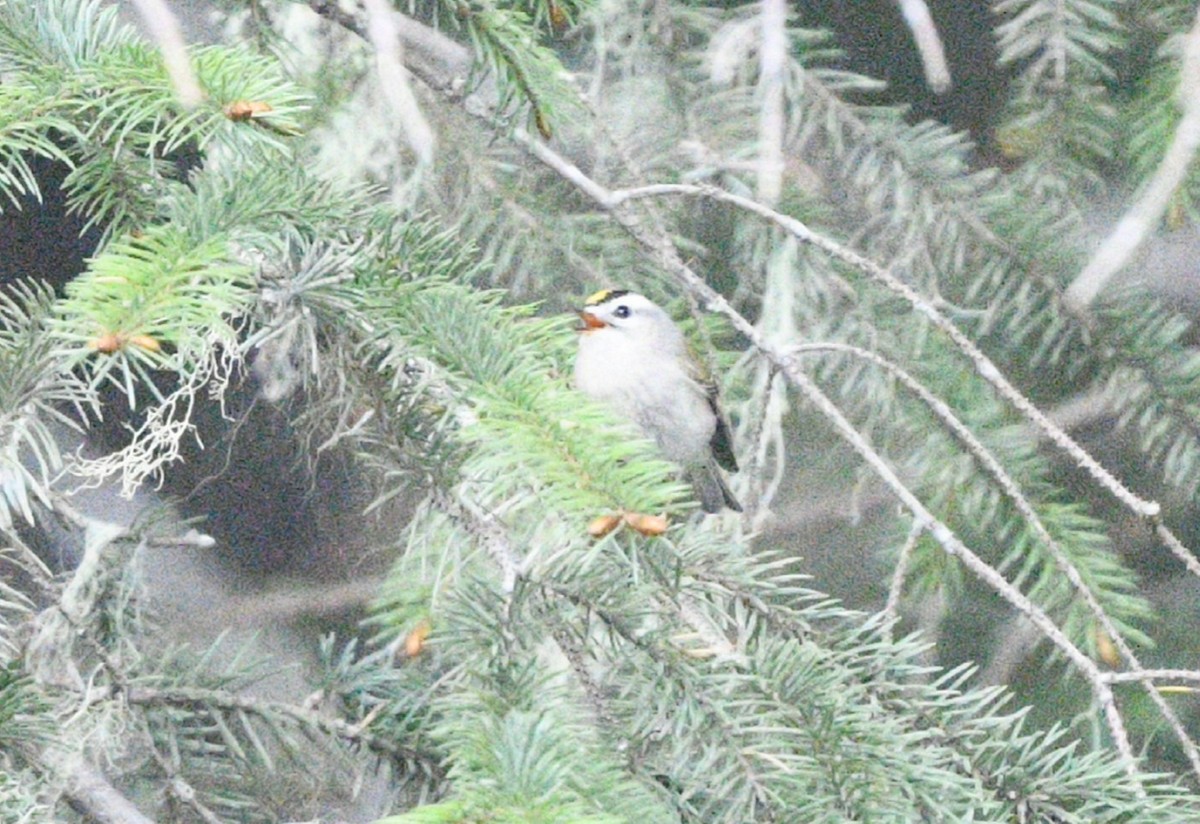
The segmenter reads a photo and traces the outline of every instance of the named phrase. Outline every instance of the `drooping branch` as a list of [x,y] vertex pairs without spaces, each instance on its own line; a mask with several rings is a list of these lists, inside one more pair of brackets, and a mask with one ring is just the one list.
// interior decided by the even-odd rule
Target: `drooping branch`
[[[801,240],[823,248],[834,247],[859,268],[869,272],[904,295],[912,304],[948,328],[957,345],[974,354],[978,369],[996,386],[997,382],[1039,422],[1052,429],[1054,425],[1005,379],[993,363],[960,331],[923,297],[875,264],[814,233],[798,221],[745,198],[703,186],[665,185],[613,193],[552,149],[520,132],[515,137],[536,157],[610,213],[619,224],[653,256],[656,261],[707,308],[726,317],[751,345],[778,369],[871,468],[945,552],[956,559],[1037,626],[1088,681],[1128,775],[1135,778],[1139,775],[1136,758],[1109,684],[1103,681],[1099,667],[1063,633],[1048,614],[969,548],[923,504],[868,441],[800,366],[799,359],[783,346],[770,340],[685,263],[667,234],[649,227],[631,201],[647,195],[710,195],[712,199],[733,202],[775,221]],[[1076,447],[1138,512],[1158,515],[1158,504],[1140,501],[1061,431],[1058,435]]]
[[[607,193],[607,189],[590,187],[590,192],[606,192],[596,203],[612,211],[625,202],[641,198],[680,195],[702,197],[731,204],[775,223],[803,242],[818,248],[863,273],[901,297],[949,338],[974,364],[978,374],[998,391],[1002,397],[1034,424],[1046,438],[1066,453],[1135,515],[1157,523],[1162,507],[1155,501],[1143,499],[1122,483],[1020,392],[966,334],[929,300],[878,264],[831,239],[813,231],[800,221],[755,201],[711,186],[680,184],[660,184]],[[714,299],[709,308],[725,314],[726,303],[713,291]],[[572,182],[583,173],[568,162],[570,168],[563,169],[564,176]],[[548,160],[547,150],[540,152],[535,149],[534,154],[544,161]]]
[[[1085,604],[1097,624],[1113,642],[1125,663],[1133,673],[1145,672],[1132,646],[1128,644],[1083,578],[1080,570],[1050,533],[1042,519],[1016,483],[996,458],[952,411],[947,404],[903,369],[876,353],[847,344],[821,343],[795,347],[792,351],[798,354],[827,351],[843,352],[872,363],[884,369],[917,397],[928,407],[1008,498],[1053,560],[1056,567],[1066,578],[1077,595]],[[1175,712],[1149,678],[1140,678],[1149,698],[1156,705],[1175,733],[1194,770],[1200,775],[1200,753]],[[903,549],[889,593],[887,613],[894,614],[904,567],[918,531],[915,524]]]
[[[783,346],[770,341],[685,263],[655,214],[632,201],[655,197],[697,196],[730,203],[775,223],[800,241],[818,247],[900,295],[966,354],[982,377],[995,387],[1002,397],[1029,418],[1045,436],[1070,455],[1132,512],[1157,524],[1161,508],[1156,502],[1144,500],[1128,489],[1040,411],[1002,375],[993,363],[932,303],[878,265],[811,231],[803,224],[759,202],[706,186],[665,185],[613,192],[543,142],[516,128],[511,135],[534,157],[608,213],[671,275],[708,309],[724,315],[762,357],[771,363],[834,427],[911,512],[917,529],[928,533],[947,552],[998,593],[1036,626],[1088,681],[1127,773],[1136,778],[1140,773],[1110,686],[1096,663],[1077,647],[1041,608],[972,551],[920,501],[867,440],[801,368],[799,360]],[[431,86],[461,101],[459,79],[463,77],[470,58],[461,47],[448,40],[434,48],[434,55],[415,73]],[[490,120],[490,112],[473,110],[468,103],[467,110]]]

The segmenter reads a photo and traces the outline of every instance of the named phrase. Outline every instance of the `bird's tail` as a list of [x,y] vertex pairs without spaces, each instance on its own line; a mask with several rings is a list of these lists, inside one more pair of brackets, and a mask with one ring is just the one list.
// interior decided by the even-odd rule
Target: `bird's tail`
[[688,478],[694,489],[704,512],[717,513],[726,507],[735,512],[742,512],[742,507],[726,483],[720,470],[714,461],[710,460],[705,466],[696,468],[690,472]]

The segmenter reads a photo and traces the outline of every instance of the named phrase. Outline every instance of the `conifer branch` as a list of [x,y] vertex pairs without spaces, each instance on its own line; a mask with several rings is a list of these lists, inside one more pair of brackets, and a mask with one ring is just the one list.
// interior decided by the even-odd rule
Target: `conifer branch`
[[[975,364],[976,372],[996,389],[1004,399],[1031,421],[1044,437],[1064,452],[1105,489],[1137,516],[1151,524],[1162,542],[1191,573],[1200,575],[1200,563],[1163,521],[1160,503],[1140,497],[1121,482],[1012,384],[988,357],[936,306],[882,267],[831,239],[812,231],[800,221],[747,198],[712,187],[683,184],[660,184],[613,192],[587,179],[584,190],[599,205],[616,213],[617,208],[627,201],[647,197],[660,197],[675,194],[702,197],[732,204],[771,221],[802,241],[813,245],[870,277],[904,299],[938,328]],[[571,182],[587,177],[573,165],[546,147],[530,144],[532,153]],[[697,278],[696,286],[705,288],[713,297],[708,302],[709,308],[727,315],[732,310],[728,303]]]
[[[582,532],[581,513],[639,498],[687,511],[664,466],[565,387],[566,329],[478,292],[486,278],[459,233],[376,204],[376,193],[315,184],[307,170],[280,170],[293,141],[258,141],[264,121],[182,113],[154,52],[135,42],[122,52],[129,82],[78,109],[104,122],[68,138],[136,146],[142,172],[161,147],[214,140],[232,148],[181,185],[166,179],[111,195],[103,173],[124,169],[105,143],[72,184],[83,208],[109,206],[118,223],[153,241],[166,225],[185,243],[109,256],[111,279],[66,300],[55,360],[136,386],[156,366],[182,376],[180,395],[162,389],[184,422],[204,378],[229,374],[213,356],[225,344],[238,362],[253,346],[285,376],[277,398],[299,408],[309,453],[349,445],[364,475],[388,496],[429,489],[373,621],[400,632],[415,613],[429,618],[431,644],[421,635],[402,667],[381,666],[409,636],[360,658],[351,642],[325,672],[326,711],[239,696],[240,675],[141,659],[125,620],[125,597],[124,558],[90,547],[64,597],[78,654],[34,649],[81,670],[54,683],[77,723],[108,718],[165,738],[152,780],[201,821],[270,802],[244,794],[237,776],[192,773],[196,765],[254,769],[273,760],[255,730],[269,729],[292,758],[299,736],[399,762],[417,797],[440,792],[453,776],[455,801],[414,811],[404,818],[469,817],[502,792],[580,811],[578,821],[637,818],[604,801],[645,797],[645,821],[741,821],[748,817],[1025,820],[1115,817],[1184,822],[1200,804],[1194,793],[1142,772],[1115,700],[1117,684],[1142,682],[1199,774],[1194,746],[1155,683],[1200,681],[1191,670],[1146,669],[1129,653],[1122,673],[1106,673],[1086,654],[1075,616],[1091,618],[1120,645],[1136,636],[1123,570],[1071,556],[1098,532],[1051,516],[1040,458],[992,446],[998,414],[974,430],[963,422],[1017,405],[1020,394],[976,343],[995,320],[959,327],[954,302],[900,290],[955,253],[973,265],[998,259],[976,294],[1027,319],[1030,302],[1058,325],[1038,345],[1084,344],[1037,273],[1014,272],[1045,234],[1004,226],[1010,190],[963,173],[961,141],[845,103],[834,72],[802,68],[807,34],[751,27],[730,112],[734,156],[775,162],[794,140],[864,145],[845,204],[885,197],[887,230],[863,255],[790,221],[793,167],[761,177],[757,201],[729,194],[753,186],[757,163],[671,170],[660,180],[728,176],[728,187],[610,189],[601,171],[609,163],[627,187],[651,178],[601,124],[596,155],[575,165],[520,128],[515,136],[542,164],[503,163],[554,196],[576,187],[568,218],[604,228],[592,272],[619,271],[635,283],[654,264],[671,275],[691,302],[718,312],[752,343],[740,364],[756,371],[740,427],[759,445],[755,473],[774,449],[778,479],[790,443],[768,441],[791,389],[817,409],[911,514],[908,547],[932,543],[1004,600],[1084,678],[1112,745],[1088,747],[1075,730],[1023,732],[1019,713],[1000,716],[1001,689],[966,689],[969,667],[932,676],[916,640],[890,637],[908,571],[903,551],[884,613],[862,617],[801,584],[794,557],[762,553],[745,539],[675,519],[667,535],[650,541],[626,531],[594,543]],[[390,10],[382,28],[325,0],[307,5],[368,39],[400,69],[395,40],[414,74],[502,134],[515,105],[529,104],[537,127],[555,100],[557,64],[535,47],[539,22],[559,23],[554,0],[525,13],[491,15],[469,0],[459,29],[475,41],[472,51]],[[824,267],[861,273],[905,300],[935,355],[969,363],[955,405],[880,353],[904,339],[887,314],[867,316],[881,289],[843,291],[864,303],[851,331],[879,333],[871,351],[844,346],[830,362],[852,364],[853,380],[887,388],[865,402],[896,403],[897,423],[865,426],[826,395],[797,338],[803,288],[825,301]],[[927,452],[947,449],[982,500],[1012,549],[1003,564],[973,553],[966,520],[889,463],[892,430],[929,432],[929,409],[937,422]],[[1085,69],[1101,72],[1104,43],[1070,15],[1108,0],[1010,0],[1031,13],[1007,29],[1067,82],[1081,42]],[[708,288],[671,240],[689,218],[683,200],[750,230],[732,244],[749,272],[731,300]],[[718,25],[662,1],[642,32],[670,67]],[[1180,558],[1191,557],[1149,501],[1102,474],[1096,481],[1149,524]],[[177,272],[150,272],[144,263],[213,242],[222,247]],[[196,50],[198,75],[226,79],[254,63]],[[785,310],[790,327],[733,310],[782,295],[798,299]],[[782,78],[800,77],[813,95],[753,98],[775,80],[783,42]],[[216,268],[255,262],[229,281],[230,291],[187,293]],[[741,13],[759,26],[787,11],[777,0],[765,0]],[[713,120],[705,90],[683,103],[701,130]],[[1027,21],[1042,14],[1066,39],[1031,39]],[[88,21],[92,0],[46,0]],[[70,35],[79,54],[111,45],[104,37]],[[1002,279],[1034,291],[1036,301],[1006,300]],[[1188,389],[1179,388],[1168,418],[1186,414]],[[4,681],[0,670],[0,742],[7,734]],[[0,2],[2,19],[25,14],[26,4]],[[875,262],[888,253],[903,261],[903,276]],[[1074,440],[1030,417],[1040,437]],[[413,13],[452,13],[456,5],[431,3]],[[890,176],[874,153],[906,168]],[[128,309],[149,303],[164,307],[141,317]],[[779,406],[756,413],[765,391]],[[531,207],[520,216],[534,226],[543,215]],[[1154,376],[1187,372],[1174,361]],[[795,255],[804,241],[825,254]],[[1166,378],[1146,393],[1170,394]],[[1050,574],[1027,587],[1034,568]],[[943,146],[947,163],[927,159]]]
[[[596,616],[608,629],[647,656],[658,666],[672,672],[674,677],[682,681],[688,680],[677,670],[682,666],[673,654],[652,641],[642,637],[623,617],[588,598],[585,594],[573,591],[552,582],[544,582],[540,585],[549,592]],[[741,745],[735,745],[734,757],[755,799],[756,809],[744,811],[756,820],[773,821],[777,820],[770,790]],[[742,736],[729,723],[721,709],[708,696],[696,691],[692,696],[709,716],[711,723],[717,727],[728,740],[738,741]]]
[[[1055,566],[1066,578],[1079,599],[1084,603],[1094,619],[1116,646],[1124,663],[1133,671],[1143,671],[1136,654],[1085,581],[1078,567],[1050,532],[1033,506],[993,454],[981,443],[944,402],[902,368],[874,352],[846,344],[828,342],[793,347],[792,352],[798,355],[821,351],[845,352],[883,368],[923,402],[978,463],[986,475],[1000,487],[1053,560]],[[1162,695],[1149,680],[1145,680],[1144,686],[1150,699],[1164,715],[1176,734],[1196,773],[1200,776],[1200,751]],[[905,558],[918,531],[915,523],[897,566],[884,614],[891,614]]]
[[1115,684],[1119,683],[1142,682],[1154,680],[1200,682],[1200,670],[1149,668],[1151,669],[1140,669],[1118,672],[1105,673],[1103,677],[1109,683]]
[[[901,296],[930,320],[976,363],[977,371],[1054,440],[1066,449],[1116,496],[1142,517],[1157,517],[1159,504],[1142,501],[1112,476],[1018,391],[970,340],[924,298],[882,268],[829,239],[812,232],[800,222],[749,199],[704,186],[666,184],[612,192],[583,173],[573,163],[541,143],[517,136],[533,155],[577,187],[608,212],[670,273],[710,310],[726,316],[763,356],[773,363],[871,467],[948,555],[957,559],[1033,623],[1087,679],[1129,776],[1139,775],[1136,758],[1109,684],[1103,683],[1100,670],[1035,603],[965,545],[951,529],[933,515],[811,378],[802,370],[794,356],[769,340],[682,260],[670,239],[660,232],[647,228],[628,202],[643,197],[678,195],[702,196],[731,203],[775,222],[800,240],[815,245],[868,274]],[[1200,759],[1194,765],[1200,776]]]
[[290,704],[264,700],[223,690],[181,686],[177,687],[155,687],[133,686],[119,692],[119,697],[130,704],[140,706],[179,707],[202,711],[206,708],[249,713],[269,721],[282,718],[352,744],[359,744],[379,754],[417,765],[438,782],[445,777],[437,754],[412,748],[375,734],[339,718],[325,715]]
[[967,453],[975,459],[984,473],[1001,489],[1050,555],[1059,571],[1066,577],[1079,598],[1084,602],[1097,622],[1114,640],[1126,660],[1132,660],[1133,653],[1123,639],[1121,634],[1084,580],[1079,569],[1052,535],[1033,505],[993,453],[987,449],[946,403],[900,366],[875,352],[848,344],[824,342],[793,346],[791,352],[796,355],[826,352],[841,352],[871,363],[885,370],[924,404],[951,433]]
[[1087,264],[1063,295],[1064,305],[1077,312],[1084,312],[1114,275],[1128,262],[1134,252],[1157,227],[1172,197],[1186,178],[1200,144],[1200,13],[1198,13],[1192,28],[1183,38],[1177,96],[1182,115],[1166,153],[1138,199],[1122,217],[1107,238],[1100,244]]
[[[1030,420],[1047,438],[1065,452],[1116,498],[1137,516],[1152,521],[1160,515],[1161,507],[1157,502],[1143,499],[1125,486],[1021,393],[967,335],[931,302],[879,265],[837,242],[813,231],[800,221],[747,198],[712,187],[683,184],[659,184],[609,193],[597,183],[584,190],[604,208],[614,210],[625,202],[642,198],[678,195],[696,196],[729,203],[771,221],[802,241],[818,248],[863,273],[900,296],[944,334],[974,363],[977,373],[997,390],[1003,398]],[[551,160],[569,181],[582,173],[572,165]],[[728,314],[723,301],[709,300],[709,308]],[[534,154],[546,162],[551,152],[545,150]]]
[[522,563],[498,518],[492,513],[483,511],[450,494],[439,492],[434,497],[436,504],[469,533],[473,535],[501,572],[503,592],[511,596],[522,569]]

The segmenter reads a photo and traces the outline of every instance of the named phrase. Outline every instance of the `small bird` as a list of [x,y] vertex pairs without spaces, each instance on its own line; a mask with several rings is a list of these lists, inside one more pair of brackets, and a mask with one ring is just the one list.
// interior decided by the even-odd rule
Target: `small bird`
[[738,513],[742,508],[724,481],[718,466],[735,473],[738,469],[729,428],[719,409],[716,386],[702,380],[702,371],[688,349],[683,333],[666,312],[643,295],[624,290],[604,289],[590,296],[579,313],[582,323],[574,373],[575,387],[638,425],[646,435],[655,440],[666,458],[680,465],[696,492],[704,512],[715,513],[726,507]]

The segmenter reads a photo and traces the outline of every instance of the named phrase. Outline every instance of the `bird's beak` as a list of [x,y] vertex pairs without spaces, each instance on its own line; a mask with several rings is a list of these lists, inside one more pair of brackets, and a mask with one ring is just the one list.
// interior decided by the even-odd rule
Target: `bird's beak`
[[578,313],[583,325],[577,329],[581,332],[588,332],[603,328],[608,325],[603,321],[592,313],[585,311],[581,311]]

